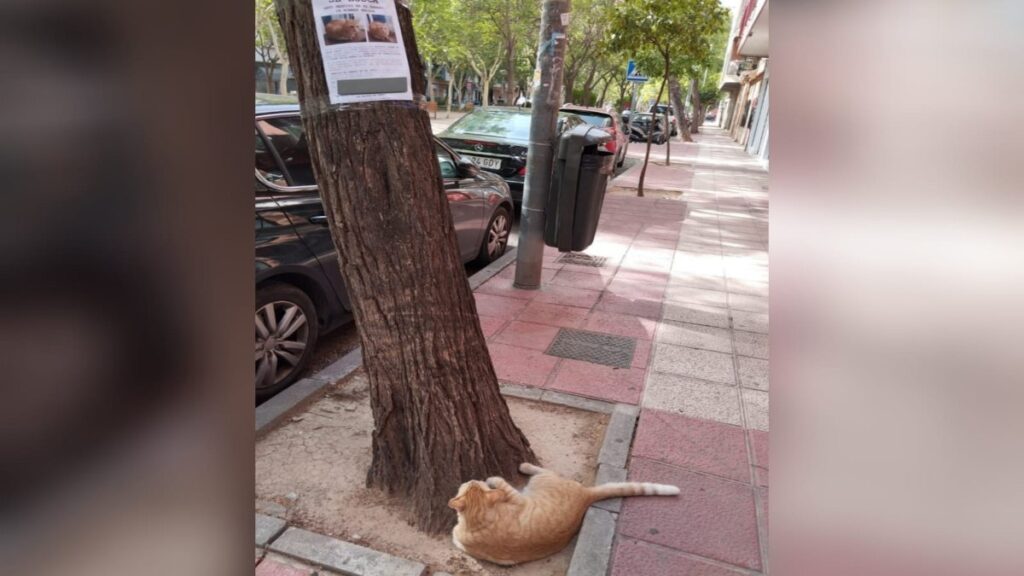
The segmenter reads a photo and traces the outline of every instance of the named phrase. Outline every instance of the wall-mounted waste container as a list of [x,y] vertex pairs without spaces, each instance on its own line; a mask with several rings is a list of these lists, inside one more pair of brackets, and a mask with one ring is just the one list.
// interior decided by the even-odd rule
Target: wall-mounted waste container
[[612,135],[593,126],[584,124],[562,133],[558,139],[552,178],[547,200],[545,222],[545,244],[558,248],[560,252],[581,251],[592,245],[596,233],[608,179],[614,170],[614,153],[599,150],[600,146],[612,140]]

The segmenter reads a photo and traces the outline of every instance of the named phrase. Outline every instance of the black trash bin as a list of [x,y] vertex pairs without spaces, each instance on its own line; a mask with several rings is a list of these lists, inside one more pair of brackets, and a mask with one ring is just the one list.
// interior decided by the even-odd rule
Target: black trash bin
[[545,244],[558,248],[560,252],[583,251],[592,244],[596,233],[608,179],[614,170],[614,153],[598,149],[601,145],[611,141],[612,135],[591,125],[580,125],[562,134],[559,139],[552,178],[547,200],[545,223]]

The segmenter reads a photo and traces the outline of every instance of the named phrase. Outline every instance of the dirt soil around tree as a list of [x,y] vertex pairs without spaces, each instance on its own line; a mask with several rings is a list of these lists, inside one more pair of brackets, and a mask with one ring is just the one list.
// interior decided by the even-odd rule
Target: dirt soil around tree
[[[678,200],[684,196],[682,191],[652,189],[646,186],[644,192],[645,197],[651,198],[668,199]],[[606,191],[606,195],[611,196],[626,196],[637,197],[637,188],[633,188],[616,186],[609,186]]]
[[[445,571],[456,575],[563,576],[568,568],[574,543],[553,557],[508,569],[474,559],[455,549],[449,536],[428,536],[410,525],[409,516],[398,502],[364,486],[371,458],[372,415],[370,410],[367,379],[362,370],[334,386],[321,400],[256,442],[256,510],[279,515],[284,507],[289,524],[426,564],[434,571]],[[513,398],[506,398],[514,420],[528,438],[543,466],[590,486],[596,474],[598,454],[608,420],[608,415]],[[524,479],[508,479],[516,485]]]

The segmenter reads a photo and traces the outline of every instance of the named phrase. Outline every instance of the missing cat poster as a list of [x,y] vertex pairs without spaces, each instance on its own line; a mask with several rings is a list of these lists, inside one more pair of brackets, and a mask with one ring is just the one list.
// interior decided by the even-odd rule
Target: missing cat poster
[[347,104],[360,102],[394,100],[412,100],[410,72],[394,0],[312,0],[324,69],[332,104]]

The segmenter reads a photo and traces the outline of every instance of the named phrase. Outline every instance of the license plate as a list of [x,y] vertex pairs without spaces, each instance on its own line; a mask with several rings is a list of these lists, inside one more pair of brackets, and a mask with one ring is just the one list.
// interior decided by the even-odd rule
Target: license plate
[[464,157],[469,159],[482,168],[496,170],[501,169],[501,159],[497,158],[482,157],[469,155],[465,155]]

